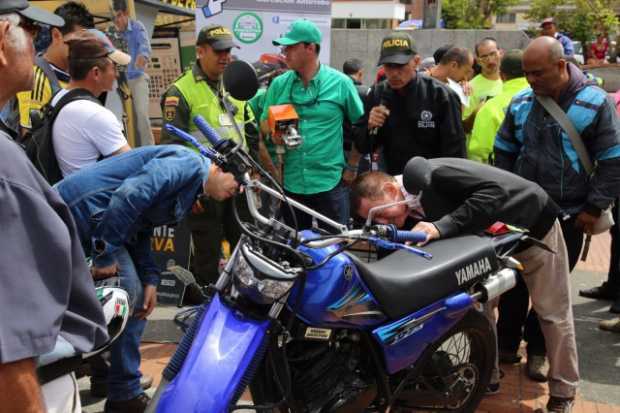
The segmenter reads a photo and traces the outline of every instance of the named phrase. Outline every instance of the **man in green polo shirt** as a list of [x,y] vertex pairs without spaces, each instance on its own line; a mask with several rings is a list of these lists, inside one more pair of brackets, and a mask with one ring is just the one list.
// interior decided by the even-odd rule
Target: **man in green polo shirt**
[[512,50],[502,59],[500,68],[501,78],[504,82],[502,92],[485,103],[478,112],[475,120],[471,136],[468,142],[468,158],[477,161],[485,163],[489,163],[489,157],[493,152],[493,148],[496,134],[505,116],[505,112],[513,96],[529,86],[521,68],[522,54],[521,50]]
[[485,101],[496,96],[502,92],[502,82],[499,69],[502,53],[497,44],[496,39],[487,36],[475,45],[476,60],[481,68],[481,73],[476,76],[470,81],[471,93],[469,105],[463,113],[464,124],[464,128],[467,133],[471,132],[477,112]]
[[[274,79],[267,92],[261,119],[261,125],[265,134],[269,132],[267,121],[270,105],[292,104],[300,118],[298,131],[303,138],[302,146],[285,152],[283,166],[283,184],[288,196],[341,223],[346,223],[349,216],[349,208],[348,191],[341,181],[345,163],[342,126],[344,118],[355,123],[363,114],[363,105],[355,87],[348,77],[342,73],[319,62],[320,45],[322,36],[316,25],[308,20],[300,19],[293,22],[288,32],[282,37],[273,41],[274,45],[282,47],[286,62],[290,70]],[[311,227],[311,220],[308,215],[297,212],[298,227],[302,229]],[[290,222],[292,218],[284,216]],[[289,209],[284,208],[285,215]]]

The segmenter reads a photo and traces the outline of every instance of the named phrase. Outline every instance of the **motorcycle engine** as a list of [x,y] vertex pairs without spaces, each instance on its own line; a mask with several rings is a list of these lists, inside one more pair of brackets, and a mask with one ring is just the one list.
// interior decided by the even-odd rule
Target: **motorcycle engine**
[[376,395],[376,386],[362,355],[359,333],[342,330],[335,333],[330,341],[316,341],[304,339],[297,339],[287,344],[287,357],[290,367],[293,384],[293,394],[296,400],[302,403],[308,413],[336,412],[340,413],[361,411],[370,405]]

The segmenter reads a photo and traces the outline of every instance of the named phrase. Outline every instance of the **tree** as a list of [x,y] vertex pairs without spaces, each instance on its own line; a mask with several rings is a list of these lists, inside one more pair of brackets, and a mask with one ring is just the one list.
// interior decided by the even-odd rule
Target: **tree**
[[559,30],[570,35],[573,39],[581,42],[585,50],[587,43],[594,39],[597,33],[609,33],[615,31],[618,27],[619,21],[614,11],[620,4],[620,0],[533,0],[528,15],[526,16],[528,20],[538,22],[547,17],[553,17]]
[[442,4],[442,17],[446,23],[446,28],[451,29],[487,29],[492,27],[492,16],[505,13],[510,6],[517,4],[519,0],[443,0]]

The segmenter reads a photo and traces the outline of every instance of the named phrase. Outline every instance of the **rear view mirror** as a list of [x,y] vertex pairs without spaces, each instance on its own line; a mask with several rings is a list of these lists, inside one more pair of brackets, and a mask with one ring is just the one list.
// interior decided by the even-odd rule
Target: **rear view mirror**
[[232,97],[238,100],[246,101],[255,96],[259,86],[258,78],[254,69],[251,65],[243,61],[239,60],[230,63],[226,68],[223,74],[223,83],[226,90]]

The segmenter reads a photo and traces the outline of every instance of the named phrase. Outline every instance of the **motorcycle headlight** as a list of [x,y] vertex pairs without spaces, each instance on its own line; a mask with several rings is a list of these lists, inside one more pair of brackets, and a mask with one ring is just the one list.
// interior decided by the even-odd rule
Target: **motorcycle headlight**
[[266,278],[260,278],[260,274],[255,271],[249,264],[245,257],[241,253],[237,255],[235,263],[232,270],[235,278],[235,284],[237,288],[242,295],[247,297],[257,304],[268,305],[272,304],[275,300],[282,297],[292,288],[294,281],[279,281]]

